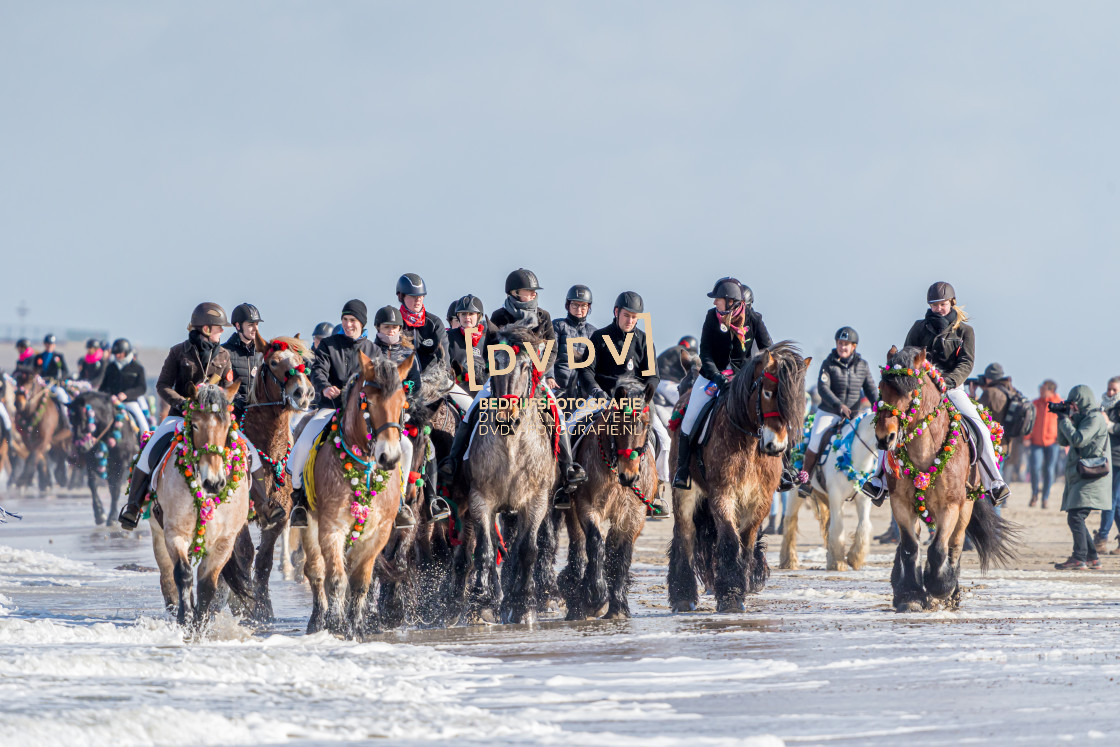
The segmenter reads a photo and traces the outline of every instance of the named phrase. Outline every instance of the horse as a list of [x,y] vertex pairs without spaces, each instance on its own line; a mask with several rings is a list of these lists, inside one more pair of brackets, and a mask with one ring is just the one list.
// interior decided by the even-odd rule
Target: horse
[[[870,520],[871,500],[858,489],[875,467],[877,456],[875,447],[874,418],[867,411],[848,421],[837,431],[829,457],[811,477],[812,497],[806,500],[794,493],[788,502],[783,523],[783,537],[779,568],[784,569],[800,568],[796,548],[799,510],[804,500],[811,501],[827,546],[826,568],[831,571],[858,570],[865,564],[872,533]],[[854,498],[858,519],[851,545],[846,549],[842,510],[844,503]]]
[[[94,391],[87,391],[77,396],[68,406],[74,449],[80,463],[84,464],[96,524],[110,526],[116,521],[118,503],[123,482],[127,479],[131,462],[139,451],[139,432],[122,406],[114,403],[110,395]],[[107,480],[111,501],[107,515],[99,497],[98,482],[101,478]]]
[[311,586],[313,606],[307,629],[309,634],[325,629],[339,636],[358,636],[366,630],[367,602],[374,565],[389,539],[400,502],[401,421],[406,405],[406,391],[402,384],[410,372],[412,355],[396,365],[384,358],[372,360],[359,351],[359,371],[347,384],[342,407],[326,425],[318,447],[303,470],[310,503],[309,526],[302,530],[302,542],[305,554],[304,573]]
[[572,506],[568,513],[576,520],[570,523],[568,565],[562,573],[568,620],[580,620],[597,613],[606,606],[605,619],[622,619],[630,617],[628,590],[634,545],[644,526],[647,506],[659,486],[650,434],[650,419],[657,416],[651,408],[656,389],[654,380],[644,388],[636,377],[622,377],[616,383],[611,407],[593,416],[576,452],[577,461],[586,468],[588,478],[572,495]]
[[[716,400],[709,423],[710,439],[693,450],[691,488],[673,488],[675,523],[669,551],[668,591],[671,608],[677,612],[696,610],[699,600],[697,576],[715,593],[719,613],[745,611],[745,594],[759,592],[770,575],[759,530],[768,513],[781,478],[783,455],[800,437],[804,411],[804,376],[812,358],[803,358],[792,342],[782,341],[754,356],[733,378],[727,390]],[[673,431],[671,461],[675,460],[681,432]],[[703,432],[698,428],[691,437],[701,440]]]
[[[266,487],[271,498],[278,503],[286,518],[292,506],[290,485],[285,478],[285,469],[292,442],[290,425],[293,414],[303,412],[310,406],[315,391],[306,370],[311,358],[310,348],[297,337],[277,337],[267,341],[257,332],[253,348],[262,355],[262,362],[249,385],[248,400],[241,424],[242,431],[255,447],[268,475]],[[282,565],[286,579],[293,576],[288,548],[287,520],[273,522],[258,512],[256,519],[260,527],[260,541],[253,560],[253,603],[249,615],[259,621],[269,621],[274,617],[269,587],[277,540],[282,540]],[[243,565],[254,555],[247,525],[238,541],[237,561]]]
[[[538,544],[541,525],[550,511],[550,494],[558,479],[555,435],[543,421],[541,375],[534,366],[530,351],[541,357],[543,349],[542,341],[526,326],[515,324],[498,329],[498,336],[514,353],[500,348],[494,353],[497,366],[490,379],[492,397],[479,406],[494,405],[483,413],[469,449],[469,457],[459,476],[468,487],[462,543],[455,552],[455,604],[481,616],[498,614],[503,622],[532,623],[538,618],[538,581],[545,571],[537,566],[542,557]],[[512,565],[502,571],[507,581],[505,590],[498,573],[496,545],[504,542],[495,524],[501,512],[513,513],[516,526],[505,561]]]
[[[946,387],[939,371],[927,360],[925,351],[916,347],[890,348],[880,381],[880,401],[875,404],[875,433],[878,447],[886,452],[886,480],[893,512],[901,533],[892,571],[893,606],[897,612],[915,612],[938,606],[957,609],[961,599],[959,581],[961,556],[966,534],[976,547],[983,573],[993,564],[1006,565],[1015,559],[1020,528],[999,516],[990,502],[979,495],[977,466],[970,466],[964,420],[945,396]],[[919,527],[924,523],[932,534],[923,571],[919,573]]]
[[[239,597],[248,598],[253,594],[247,583],[241,587],[238,574],[223,573],[233,553],[236,540],[247,521],[250,499],[250,456],[244,437],[240,434],[232,414],[232,403],[240,384],[236,381],[223,386],[208,384],[189,387],[189,399],[183,404],[184,421],[160,464],[153,472],[154,487],[150,520],[154,550],[161,577],[161,589],[168,611],[177,608],[177,622],[198,632],[215,611],[219,574]],[[192,594],[195,576],[192,566],[197,563],[197,592]]]
[[20,487],[29,487],[37,472],[41,492],[49,490],[51,483],[49,457],[55,457],[57,468],[55,478],[61,486],[66,486],[65,456],[61,445],[70,440],[70,433],[48,385],[32,371],[25,369],[17,369],[16,376],[17,386],[14,399],[13,421],[27,452],[23,465],[22,473],[16,483]]

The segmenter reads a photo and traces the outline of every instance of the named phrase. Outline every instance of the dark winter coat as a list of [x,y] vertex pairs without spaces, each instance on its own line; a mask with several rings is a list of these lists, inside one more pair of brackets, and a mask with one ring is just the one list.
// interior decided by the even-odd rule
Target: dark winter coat
[[646,353],[646,337],[644,331],[636,326],[631,333],[632,337],[621,363],[616,362],[606,342],[607,337],[612,341],[617,352],[622,352],[627,333],[623,332],[616,321],[592,334],[591,339],[595,357],[593,365],[578,370],[582,388],[591,392],[593,397],[612,398],[618,378],[626,374],[631,375],[644,383],[653,380],[655,386],[659,379],[656,373],[649,375],[643,373],[649,366]]
[[[544,376],[549,377],[554,377],[554,367],[557,357],[556,334],[550,315],[546,310],[538,308],[537,313],[538,321],[533,331],[542,341],[553,340],[553,344],[547,360],[544,361],[545,367]],[[499,340],[501,327],[516,323],[516,319],[504,308],[499,308],[492,314],[487,343],[492,344]]]
[[43,352],[36,355],[33,360],[36,371],[46,380],[64,381],[70,378],[70,373],[64,357],[60,352],[56,351],[52,353]]
[[342,389],[353,374],[357,372],[359,367],[358,352],[364,352],[371,360],[382,356],[382,350],[368,337],[353,339],[343,334],[337,334],[323,339],[315,352],[315,358],[311,366],[310,378],[320,400],[320,407],[338,409],[343,405],[341,395],[334,398],[325,398],[322,393],[327,387],[334,386]]
[[[449,355],[451,368],[456,380],[463,388],[468,390],[469,382],[467,376],[467,341],[464,327],[448,331]],[[473,361],[475,384],[481,386],[489,377],[488,350],[488,332],[491,328],[491,322],[484,317],[480,323],[483,327],[483,333],[478,342],[474,347]]]
[[[579,384],[578,369],[571,369],[568,357],[568,339],[579,337],[590,339],[597,328],[585,319],[577,319],[569,314],[563,319],[553,320],[556,337],[557,356],[554,368],[554,377],[558,386],[560,396],[573,397],[587,396],[590,392],[582,392]],[[585,343],[577,342],[572,345],[575,361],[581,361],[586,359],[588,347]]]
[[753,356],[752,350],[756,345],[759,352],[771,346],[773,342],[760,314],[752,309],[747,312],[745,321],[746,329],[744,345],[740,345],[739,340],[730,329],[724,331],[718,318],[716,308],[708,310],[703,326],[700,341],[701,376],[711,381],[719,382],[725,378],[722,372],[729,368],[736,372]]
[[841,359],[835,348],[822,364],[817,383],[817,390],[821,399],[819,410],[839,416],[842,404],[855,413],[862,394],[870,403],[875,403],[878,399],[878,389],[869,364],[857,353],[853,353],[847,360]]
[[263,354],[257,351],[255,346],[246,345],[239,334],[235,333],[221,346],[229,352],[231,365],[235,378],[240,381],[240,387],[234,401],[235,413],[239,416],[244,410],[249,394],[253,379],[264,358]]
[[414,349],[406,342],[399,342],[395,344],[388,344],[375,335],[372,339],[382,354],[395,364],[399,364],[407,358],[412,357],[412,365],[405,381],[412,381],[415,385],[419,385],[421,372],[419,361],[419,357],[415,355]]
[[[926,318],[916,321],[908,333],[905,342],[905,346],[914,346],[926,350],[928,360],[939,368],[950,390],[956,388],[964,383],[971,373],[975,359],[975,343],[974,330],[969,324],[961,323],[955,330],[951,325],[942,332],[938,332],[928,313]],[[956,315],[955,309],[950,313]]]
[[1102,404],[1102,408],[1108,421],[1108,427],[1110,439],[1110,445],[1113,462],[1113,470],[1120,469],[1120,396],[1110,401],[1106,398]]
[[121,393],[126,394],[126,401],[136,401],[146,393],[146,378],[145,369],[137,360],[133,360],[121,367],[114,362],[108,363],[98,391],[113,395]]
[[107,367],[113,365],[107,356],[104,356],[98,360],[93,362],[89,362],[82,358],[79,367],[79,379],[89,382],[94,389],[99,388]]
[[432,313],[426,313],[424,325],[417,327],[410,327],[406,324],[402,329],[402,336],[410,338],[414,349],[417,353],[420,368],[425,371],[435,359],[447,365],[448,359],[448,337],[443,321]]
[[182,416],[181,406],[190,395],[189,388],[191,384],[198,386],[208,381],[211,377],[216,376],[220,382],[232,382],[233,377],[228,350],[216,345],[214,351],[204,360],[198,347],[188,340],[171,348],[161,370],[157,383],[157,394],[170,405],[169,415]]
[[1112,508],[1112,491],[1110,475],[1094,478],[1085,478],[1080,475],[1077,465],[1081,458],[1107,457],[1111,460],[1107,421],[1099,409],[1091,388],[1085,385],[1078,385],[1071,390],[1068,401],[1078,404],[1078,412],[1071,415],[1060,415],[1058,422],[1058,444],[1069,447],[1065,469],[1066,484],[1063,493],[1061,511],[1084,508],[1106,510]]

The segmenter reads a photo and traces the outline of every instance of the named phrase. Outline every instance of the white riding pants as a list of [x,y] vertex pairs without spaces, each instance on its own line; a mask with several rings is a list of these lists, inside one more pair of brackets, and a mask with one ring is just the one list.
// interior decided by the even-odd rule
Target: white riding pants
[[[185,421],[182,417],[168,415],[155,430],[142,451],[136,467],[146,473],[151,474],[154,465],[150,464],[151,453],[157,441],[167,433],[174,432],[177,426]],[[258,452],[249,440],[244,438],[249,451],[250,463],[250,473],[256,472],[262,465]]]
[[[286,471],[290,478],[293,488],[303,488],[303,473],[312,445],[335,412],[333,408],[323,408],[313,413],[310,417],[300,436],[294,443],[287,462]],[[400,464],[403,471],[407,473],[411,468],[413,453],[413,446],[410,439],[402,435],[400,442],[402,455]]]
[[837,414],[828,413],[818,410],[815,416],[807,449],[819,455],[821,442],[824,432],[829,429],[832,425],[841,420],[843,417]]
[[138,401],[128,401],[121,404],[125,410],[132,418],[137,427],[143,432],[151,429],[146,416]]
[[9,433],[12,429],[12,422],[4,404],[5,403],[0,402],[0,421],[2,421],[5,429]]
[[715,396],[718,391],[718,385],[699,374],[692,388],[689,401],[682,419],[680,430],[683,435],[691,435],[694,426],[701,412],[710,399]]

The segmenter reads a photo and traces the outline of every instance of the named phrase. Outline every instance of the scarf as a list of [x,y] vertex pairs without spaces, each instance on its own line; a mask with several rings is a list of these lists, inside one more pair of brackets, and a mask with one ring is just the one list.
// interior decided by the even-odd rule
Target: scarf
[[377,339],[386,345],[390,346],[399,344],[401,339],[400,328],[397,328],[396,332],[393,336],[386,335],[379,331],[376,334]]
[[1108,414],[1117,404],[1120,404],[1120,394],[1113,397],[1109,397],[1106,395],[1102,395],[1101,406],[1101,410]]
[[401,314],[406,325],[414,328],[424,326],[426,319],[426,308],[422,307],[419,313],[414,313],[409,310],[402,304],[400,307]]
[[134,357],[134,353],[128,353],[124,359],[120,359],[114,358],[113,363],[118,369],[122,369],[133,361]]
[[33,348],[28,347],[21,352],[18,359],[18,362],[23,362],[35,356],[35,352]]
[[958,316],[955,307],[945,316],[940,316],[934,313],[931,309],[926,311],[925,320],[925,325],[935,336],[939,336],[957,321]]
[[[477,348],[480,341],[485,333],[485,326],[481,319],[475,328],[475,333],[471,335],[471,346]],[[459,329],[465,337],[467,328],[461,326]]]
[[86,354],[83,359],[86,364],[91,364],[99,362],[104,357],[104,352],[100,350],[96,350],[95,352]]
[[513,295],[507,295],[502,307],[514,318],[514,323],[523,322],[527,323],[532,326],[539,324],[537,311],[538,307],[536,298],[535,300],[524,302],[517,300]]
[[729,327],[738,339],[741,348],[746,349],[745,338],[749,329],[746,324],[746,307],[740,302],[736,307],[725,312],[716,312],[717,318],[723,327]]
[[189,340],[198,352],[200,359],[203,363],[204,369],[203,374],[208,369],[210,361],[219,344],[203,337],[199,330],[191,330],[189,334]]

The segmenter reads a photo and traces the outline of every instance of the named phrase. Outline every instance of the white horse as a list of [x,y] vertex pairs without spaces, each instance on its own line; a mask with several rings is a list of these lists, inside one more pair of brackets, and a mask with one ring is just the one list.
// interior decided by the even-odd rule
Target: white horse
[[[870,520],[871,500],[858,489],[871,473],[877,460],[873,415],[866,411],[854,419],[845,423],[832,439],[832,447],[826,462],[812,477],[812,499],[802,499],[796,492],[792,493],[786,507],[779,567],[783,569],[799,569],[796,543],[799,510],[803,500],[811,500],[821,528],[822,537],[827,537],[827,570],[859,569],[864,565],[870,544],[872,532]],[[846,551],[842,511],[843,503],[855,497],[858,521],[851,546]]]

